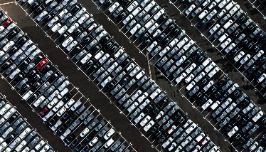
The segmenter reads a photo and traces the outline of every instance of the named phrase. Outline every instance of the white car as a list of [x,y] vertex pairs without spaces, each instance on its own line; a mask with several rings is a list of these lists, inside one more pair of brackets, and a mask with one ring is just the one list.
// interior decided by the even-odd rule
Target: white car
[[98,142],[98,137],[94,137],[89,143],[90,146],[92,146],[96,143]]
[[154,1],[152,1],[143,9],[147,12],[149,12],[156,4],[156,2]]
[[188,9],[187,8],[185,12],[184,12],[187,17],[196,7],[193,3]]
[[40,150],[40,149],[45,143],[44,139],[43,141],[42,139],[35,147],[36,150]]
[[20,139],[22,139],[26,137],[32,130],[31,128],[27,127],[19,136]]
[[216,33],[217,30],[221,27],[220,24],[215,24],[209,31],[210,35],[214,35],[212,34]]
[[229,37],[227,40],[220,44],[220,47],[223,49],[227,47],[232,41]]
[[140,4],[136,1],[133,1],[127,8],[128,11],[131,12]]
[[72,32],[80,26],[78,23],[74,23],[74,25],[73,23],[69,29],[68,27],[68,32],[70,33],[74,33]]
[[158,94],[162,92],[162,90],[158,88],[151,94],[150,93],[150,98],[153,100]]
[[71,83],[67,80],[63,82],[58,88],[59,91],[61,91],[67,87],[67,86]]
[[86,127],[80,134],[80,138],[81,136],[82,138],[86,136],[90,131],[90,129]]
[[13,42],[15,41],[10,41],[1,49],[6,52],[7,51],[12,47],[13,47],[15,43]]
[[27,143],[24,139],[16,148],[15,150],[17,151],[21,151],[22,149]]
[[83,6],[82,9],[79,10],[75,15],[75,17],[80,18],[82,14],[83,14],[87,11],[86,10]]
[[116,2],[112,4],[108,9],[109,12],[112,13],[121,5],[117,2]]
[[62,97],[67,93],[70,91],[68,90],[70,89],[66,88],[64,90],[60,92],[60,94]]
[[107,148],[111,146],[114,142],[114,140],[112,138],[108,140],[104,145],[105,148]]
[[160,9],[153,17],[156,21],[157,20],[165,13],[164,9]]
[[234,127],[227,133],[228,137],[231,137],[240,129],[236,126]]
[[141,113],[138,117],[134,119],[135,124],[139,123],[139,121],[145,117],[145,114],[143,113]]
[[64,104],[64,102],[63,101],[59,101],[55,106],[55,108],[54,106],[52,110],[55,112],[57,112]]
[[11,58],[13,61],[17,59],[18,57],[19,56],[24,52],[20,49],[12,55]]
[[45,99],[45,97],[43,96],[41,96],[33,103],[34,107],[38,107]]
[[9,109],[10,110],[6,112],[3,117],[7,120],[12,114],[16,112],[16,109],[13,107]]
[[142,9],[140,7],[136,7],[138,8],[135,8],[133,12],[131,13],[134,17],[135,16],[138,14],[139,14],[139,13]]
[[264,115],[262,111],[260,111],[251,119],[255,122],[256,122]]
[[162,145],[163,148],[169,147],[167,146],[173,142],[173,138],[171,137],[169,137]]
[[203,20],[202,19],[209,13],[207,10],[204,10],[201,14],[200,12],[199,19]]
[[115,133],[115,131],[112,127],[104,136],[104,139],[107,140]]
[[68,46],[68,44],[69,44],[74,40],[73,37],[68,37],[62,44],[62,45],[64,48]]
[[208,76],[211,78],[218,72],[221,70],[217,67],[215,67],[212,71],[208,73]]
[[192,123],[186,130],[185,132],[188,134],[192,132],[197,126],[195,123]]
[[148,114],[140,123],[140,124],[142,127],[146,125],[151,119],[151,118]]
[[186,73],[182,73],[180,76],[175,79],[175,81],[178,85],[187,75]]
[[190,91],[196,84],[193,80],[186,88],[187,91]]
[[257,82],[260,83],[262,83],[266,78],[266,74],[264,73],[258,78]]
[[223,25],[224,29],[226,29],[227,30],[230,26],[231,28],[231,26],[234,22],[231,20],[229,20],[225,25],[224,23],[224,27]]
[[187,83],[190,83],[194,78],[195,77],[194,74],[190,74],[187,78],[186,76],[185,82]]
[[16,69],[8,76],[12,81],[16,75],[20,73],[20,69]]
[[105,87],[107,83],[111,82],[112,79],[109,75],[105,80],[104,78],[104,82],[103,80],[100,85],[102,86],[100,87]]
[[152,120],[150,122],[146,124],[143,130],[146,132],[156,123]]
[[207,66],[206,66],[204,70],[205,70],[206,73],[209,73],[215,66],[216,68],[216,64],[213,62],[212,62]]
[[203,90],[206,92],[210,87],[214,85],[214,81],[210,80],[212,81],[210,81],[204,86]]
[[84,23],[89,17],[90,19],[90,15],[86,14],[84,14],[81,18],[80,17],[78,21],[77,21],[80,25]]
[[221,35],[219,39],[218,39],[221,44],[224,40],[225,41],[228,37],[228,34],[223,34],[222,37]]
[[134,17],[134,16],[130,14],[131,15],[129,15],[122,21],[123,25],[125,25],[129,23]]
[[251,57],[251,55],[250,54],[246,54],[240,61],[240,65],[241,63],[242,65],[246,63]]
[[42,152],[47,152],[50,148],[50,146],[46,144],[44,147],[43,145],[43,148],[39,151]]
[[253,58],[255,59],[253,60],[258,60],[258,58],[260,58],[264,53],[263,49],[262,51],[261,49]]
[[47,11],[43,11],[42,13],[35,17],[35,21],[36,19],[39,23],[43,18],[44,16],[48,15],[48,12]]
[[64,106],[67,108],[70,108],[75,102],[75,100],[74,99],[70,99]]
[[219,103],[221,102],[217,101],[213,103],[210,107],[213,111],[214,110],[221,104]]
[[202,138],[203,140],[206,135],[203,133],[201,133],[194,139],[198,142],[202,141]]
[[68,27],[65,25],[61,27],[58,31],[59,34],[61,35],[66,32],[64,31],[67,31]]
[[84,65],[86,63],[91,59],[92,55],[89,53],[85,55],[80,61],[80,63]]
[[68,52],[72,50],[74,47],[78,45],[78,42],[74,40],[75,41],[73,41],[68,45],[66,49]]
[[202,110],[206,110],[209,106],[213,104],[213,100],[209,99],[208,101],[201,106]]
[[180,66],[187,58],[186,56],[181,56],[179,60],[177,61],[176,62],[176,66]]
[[138,24],[134,26],[130,31],[130,32],[133,36],[137,30],[141,28],[141,26],[142,25]]
[[176,146],[177,148],[177,144],[174,142],[173,142],[168,149],[170,151],[172,151]]
[[52,32],[56,32],[63,26],[59,23],[58,23],[54,25],[51,29]]
[[5,29],[3,26],[0,26],[0,33],[2,33]]
[[5,54],[5,52],[1,50],[0,53],[0,58],[2,58]]
[[22,97],[24,100],[28,100],[28,99],[33,93],[30,89],[29,91],[25,93]]

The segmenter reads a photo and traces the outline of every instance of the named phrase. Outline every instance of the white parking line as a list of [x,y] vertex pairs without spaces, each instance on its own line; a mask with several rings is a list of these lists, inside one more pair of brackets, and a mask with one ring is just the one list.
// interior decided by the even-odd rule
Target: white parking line
[[14,1],[11,2],[1,3],[0,6],[2,6],[6,5],[13,4],[16,2]]
[[257,8],[261,6],[259,5],[260,6],[255,6],[254,2],[255,4],[256,1],[253,2],[253,3],[249,0],[248,1],[252,6],[252,7],[258,11],[262,16],[264,20],[266,20],[266,16]]

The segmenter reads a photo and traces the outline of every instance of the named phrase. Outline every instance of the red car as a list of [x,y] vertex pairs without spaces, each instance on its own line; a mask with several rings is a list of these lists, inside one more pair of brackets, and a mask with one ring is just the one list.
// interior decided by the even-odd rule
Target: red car
[[39,114],[42,116],[46,115],[50,110],[46,107],[44,107],[40,110]]
[[47,65],[49,62],[50,61],[46,58],[45,58],[39,62],[36,66],[36,69],[40,71],[42,71],[46,64]]
[[3,27],[7,28],[12,22],[13,24],[13,20],[9,17],[6,21],[4,21],[2,25],[3,25]]

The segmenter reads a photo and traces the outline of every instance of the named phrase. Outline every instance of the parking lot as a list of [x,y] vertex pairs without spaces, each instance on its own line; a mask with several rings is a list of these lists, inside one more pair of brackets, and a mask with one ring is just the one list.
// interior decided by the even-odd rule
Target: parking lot
[[[151,148],[151,144],[136,127],[130,124],[130,122],[123,113],[112,101],[111,97],[99,91],[94,82],[89,79],[82,70],[75,65],[63,51],[56,47],[52,40],[46,36],[39,26],[35,26],[35,24],[30,17],[26,16],[24,11],[13,3],[9,3],[1,6],[18,24],[21,29],[35,42],[40,45],[37,46],[46,53],[51,61],[66,75],[67,75],[69,79],[86,97],[90,98],[90,102],[102,112],[102,113],[123,136],[127,140],[131,142],[134,148],[138,151],[146,151],[148,152],[157,151],[153,148]],[[183,94],[186,94],[185,87],[176,88],[172,86],[156,68],[150,63],[149,58],[142,55],[139,51],[135,44],[128,40],[127,36],[120,32],[114,23],[108,20],[104,13],[100,10],[98,10],[96,6],[92,1],[80,0],[79,2],[87,9],[89,13],[93,14],[95,19],[103,26],[110,35],[114,36],[114,38],[136,62],[153,79],[154,79],[161,88],[166,91],[168,96],[172,99],[186,112],[193,122],[197,123],[205,133],[209,135],[212,141],[220,147],[222,151],[236,151],[215,128],[208,121],[203,114],[194,107],[190,102]],[[218,53],[204,37],[200,37],[200,32],[190,26],[186,26],[191,23],[184,17],[171,5],[168,2],[156,1],[162,6],[171,17],[175,19],[177,24],[182,28],[186,30],[188,35],[197,42],[200,47],[207,51],[207,53],[212,59],[234,82],[238,83],[240,88],[258,105],[264,109],[262,109],[265,113],[266,109],[265,100],[258,95],[259,90],[254,89],[254,85],[248,81],[230,62],[224,62],[225,59]],[[51,131],[47,131],[37,116],[32,112],[28,112],[29,106],[20,102],[20,96],[17,95],[16,92],[11,90],[9,85],[2,79],[0,82],[0,92],[7,95],[7,97],[13,104],[17,106],[20,113],[29,120],[33,127],[38,129],[38,131],[43,137],[47,139],[49,144],[56,150],[61,151],[61,147],[66,148],[62,151],[69,151],[69,149],[64,147],[62,141],[57,139]],[[251,14],[250,16],[256,21],[265,32],[266,22],[259,19],[259,14]],[[246,10],[245,6],[238,2],[244,10]],[[10,1],[6,0],[2,3],[7,3]]]
[[[80,90],[86,96],[91,99],[91,103],[101,110],[101,113],[113,123],[116,124],[116,128],[122,133],[124,137],[131,141],[134,146],[137,149],[141,151],[154,151],[150,144],[140,133],[135,127],[131,125],[125,117],[121,114],[119,114],[119,110],[115,106],[110,103],[109,99],[102,95],[94,85],[78,70],[76,66],[67,59],[65,54],[55,47],[52,41],[44,35],[40,28],[36,27],[34,23],[26,15],[21,8],[13,3],[1,6],[18,24],[22,29],[25,32],[37,43],[39,44],[39,46],[59,68],[65,74],[69,77],[70,81],[74,83]],[[47,140],[54,144],[58,143],[58,147],[62,146],[58,142],[54,142],[54,136],[50,136]],[[9,96],[15,93],[14,91],[5,93]],[[51,134],[51,132],[48,132],[48,135]],[[60,55],[60,61],[58,58]],[[145,146],[142,144],[145,143]],[[18,101],[19,95],[17,99]],[[134,136],[131,135],[134,134]]]
[[57,151],[61,150],[61,149],[67,152],[71,152],[69,151],[71,150],[66,147],[64,145],[58,138],[54,138],[54,136],[51,131],[47,130],[46,126],[44,126],[40,119],[39,119],[35,113],[31,111],[29,106],[28,106],[22,101],[20,96],[16,94],[16,92],[11,90],[9,84],[2,80],[0,82],[1,85],[0,92],[6,95],[6,98],[14,105],[16,105],[17,110],[21,113],[23,117],[25,117],[30,124],[35,128],[37,128],[37,132],[46,139],[48,139],[48,143]]
[[[182,116],[180,115],[185,115],[183,111],[179,110],[177,105],[169,99],[168,98],[164,99],[165,101],[161,100],[166,97],[163,96],[167,96],[158,88],[153,94],[151,94],[153,92],[150,92],[156,88],[152,88],[155,87],[157,88],[157,84],[153,84],[150,89],[149,93],[152,100],[154,100],[153,102],[157,103],[158,105],[153,104],[146,108],[145,107],[147,103],[143,103],[143,106],[139,107],[141,108],[145,108],[146,113],[146,112],[152,114],[154,118],[155,113],[158,113],[160,109],[164,111],[168,111],[168,110],[171,106],[172,105],[174,105],[173,109],[171,113],[168,117],[170,116],[174,118],[171,118],[176,121],[180,121],[181,120],[177,120],[178,115],[175,115],[171,116],[172,114],[176,111],[179,116],[183,117],[183,121],[178,123],[182,123],[186,122],[183,127],[186,128],[187,125],[191,125],[190,127],[197,128],[193,134],[197,135],[198,133],[202,132],[200,128],[195,124],[193,123],[191,124],[191,120],[189,120],[186,116]],[[145,79],[147,80],[148,79],[147,85],[148,85],[154,82],[148,78],[145,75],[144,71],[140,72],[140,74],[136,75],[139,69],[141,68],[137,65],[136,65],[135,61],[127,57],[127,60],[123,59],[127,56],[127,54],[123,52],[123,48],[119,50],[118,49],[117,55],[113,55],[116,56],[119,54],[121,55],[121,59],[116,59],[118,63],[120,63],[122,67],[128,64],[126,63],[130,63],[128,68],[127,69],[129,70],[135,66],[136,68],[136,72],[133,71],[135,71],[134,69],[130,75],[132,77],[135,76],[137,80],[142,77],[142,81],[138,82],[137,86],[135,86],[130,89],[127,88],[130,87],[137,81],[133,79],[129,79],[128,85],[125,85],[121,80],[118,84],[118,86],[121,85],[126,88],[123,90],[127,89],[128,93],[129,94],[125,94],[125,98],[131,94],[133,101],[135,97],[136,98],[138,94],[142,92],[144,88],[143,88],[142,84],[144,83]],[[161,143],[166,137],[166,128],[162,126],[158,126],[159,124],[154,126],[154,124],[159,122],[155,122],[152,120],[150,121],[151,117],[148,114],[146,118],[139,124],[142,126],[147,122],[144,121],[149,121],[151,122],[146,125],[145,128],[140,128],[146,132],[145,134],[146,138],[150,138],[149,140],[156,144],[157,148],[161,149]],[[88,76],[88,78],[95,82],[99,88],[98,89],[105,91],[105,95],[111,98],[115,98],[115,103],[117,99],[118,101],[118,106],[122,106],[118,98],[122,98],[121,97],[120,93],[116,95],[115,90],[116,89],[108,91],[108,87],[105,87],[106,83],[105,80],[103,83],[102,80],[97,76],[97,72],[93,70],[94,69],[88,68],[92,70],[85,71],[87,72],[84,71],[84,74]],[[130,119],[134,118],[135,119],[132,123],[137,123],[140,121],[136,119],[142,118],[142,120],[144,113],[141,113],[139,117],[135,118],[136,113],[138,116],[138,112],[140,112],[140,109],[133,113],[131,111],[127,104],[131,104],[129,99],[128,103],[123,104],[124,108],[120,107],[121,109],[127,116]],[[210,149],[218,150],[216,144],[215,146],[213,142],[208,142],[210,140],[208,136],[207,136],[203,133],[201,133],[200,138],[206,140],[207,142],[206,144],[203,144],[207,147],[203,148],[207,150]],[[65,46],[65,42],[60,45],[57,46],[63,50],[61,51],[67,52],[68,47],[67,49]],[[157,133],[157,129],[156,128],[152,128],[151,133],[147,134],[147,129],[149,130],[152,126],[156,127],[160,127],[162,130]],[[76,62],[74,58],[73,59],[73,55],[76,56],[75,51],[74,51],[70,54],[67,53],[69,57],[74,62]],[[93,67],[97,68],[101,68],[99,70],[103,69],[102,67],[98,67],[98,63],[93,60],[89,62],[95,62]],[[55,39],[56,41],[60,43],[64,41],[64,36],[63,39]],[[195,142],[195,140],[193,144],[195,146],[197,144],[201,145],[200,141]],[[161,91],[161,95],[154,99],[154,94],[156,97],[156,94],[160,93]],[[82,66],[80,67],[82,70],[85,70],[86,66]],[[190,138],[183,142],[189,143],[188,142],[188,140],[192,140],[191,136]],[[103,28],[95,23],[93,26],[99,26],[99,28]],[[48,35],[52,37],[54,35],[48,33]],[[192,131],[192,130],[188,128],[188,133]],[[148,96],[148,92],[144,92],[146,93],[144,95]],[[163,118],[162,122],[165,122],[165,118]],[[104,61],[100,60],[98,61],[102,62],[106,62]],[[95,55],[95,58],[98,58],[97,55]],[[124,60],[125,64],[121,63]],[[124,97],[120,100],[125,100]],[[111,61],[115,59],[110,58]],[[129,112],[133,114],[129,115]],[[181,127],[178,129],[182,129],[182,125]],[[103,52],[104,51],[100,51],[99,53]],[[158,102],[163,102],[159,104],[158,103]],[[166,148],[164,145],[163,143],[163,147]],[[122,56],[121,53],[123,53],[124,54]],[[134,108],[136,107],[132,107],[133,105],[130,107]],[[123,109],[127,107],[129,108],[125,109]],[[96,78],[98,79],[96,81],[95,77]],[[117,43],[115,42],[113,41],[113,43]],[[108,52],[106,55],[108,56]],[[136,90],[135,92],[134,94],[134,90]],[[50,30],[45,29],[48,31]],[[162,107],[167,106],[164,108]],[[159,123],[161,123],[160,120]],[[168,139],[171,140],[171,138]],[[105,36],[108,37],[110,36]],[[108,71],[110,70],[109,68]],[[140,100],[142,99],[137,99]],[[166,105],[167,104],[168,104],[170,105]],[[155,142],[154,140],[155,137]]]
[[[216,49],[212,47],[212,45],[205,37],[201,36],[201,32],[196,29],[195,27],[191,26],[186,26],[191,24],[189,21],[185,16],[181,15],[179,11],[174,6],[167,2],[160,1],[156,1],[160,4],[165,8],[167,13],[178,23],[178,25],[185,29],[188,34],[192,39],[196,41],[201,48],[205,49],[207,53],[218,66],[234,81],[239,84],[241,89],[245,91],[245,93],[249,95],[252,99],[255,102],[264,109],[266,109],[265,99],[263,98],[259,92],[246,77],[231,64],[233,63],[228,62],[224,56]],[[243,10],[247,11],[250,17],[265,31],[266,27],[266,22],[265,20],[261,20],[261,18],[260,14],[253,9],[248,6],[246,1],[236,1],[240,5]]]
[[[135,41],[131,39],[134,39],[134,36],[138,38],[140,32],[143,32],[143,30],[141,28],[143,28],[144,26],[147,28],[146,26],[148,26],[150,28],[150,30],[154,30],[155,29],[158,28],[159,25],[159,22],[158,25],[154,25],[154,26],[148,25],[149,23],[148,21],[147,24],[143,24],[143,22],[146,22],[144,19],[142,20],[142,18],[140,16],[143,15],[143,18],[144,18],[145,12],[140,12],[142,9],[136,6],[141,5],[141,7],[148,6],[145,8],[145,11],[147,9],[148,11],[149,5],[147,5],[147,1],[139,3],[139,4],[135,1],[133,6],[133,2],[132,5],[129,5],[125,3],[122,3],[120,4],[119,2],[113,1],[114,2],[102,3],[102,2],[96,1],[97,3],[101,3],[101,4],[98,5],[101,7],[101,8],[115,23],[127,35],[128,39]],[[228,77],[229,76],[233,81],[241,84],[241,87],[240,87],[242,90],[245,90],[245,92],[247,92],[248,96],[251,96],[252,97],[252,100],[255,100],[255,103],[256,103],[261,106],[261,105],[264,106],[266,104],[263,102],[264,101],[264,98],[257,93],[261,93],[264,94],[265,92],[264,90],[257,90],[252,88],[244,87],[242,85],[243,84],[243,81],[247,81],[243,79],[243,75],[241,80],[241,76],[238,75],[242,75],[240,73],[238,73],[239,71],[231,72],[229,71],[229,75],[225,74],[225,77]],[[167,61],[167,64],[165,64],[163,68],[165,68],[168,65],[168,69],[171,64],[171,60],[169,59],[169,62],[165,59],[166,57],[162,58],[162,56],[164,56],[164,54],[158,53],[157,56],[161,56],[156,58],[154,56],[156,56],[155,54],[158,52],[160,46],[158,46],[158,41],[155,41],[149,47],[146,48],[145,47],[142,48],[140,47],[140,51],[143,52],[143,55],[145,55],[146,53],[151,53],[152,58],[155,58],[155,62],[159,62],[157,58],[160,58],[161,57],[162,59],[160,60],[161,66]],[[217,54],[215,56],[213,55],[212,56],[208,54],[214,61],[217,62],[217,59],[219,59],[219,61],[224,63],[225,58],[218,57]],[[123,20],[123,24],[120,18],[116,15],[119,12],[122,14],[121,12],[125,13],[125,14],[129,17],[124,20]],[[178,22],[176,22],[181,24],[181,23],[186,25],[186,27],[181,27],[186,30],[185,30],[190,32],[188,29],[186,22],[184,22],[184,19],[177,18]],[[224,65],[222,65],[223,68],[221,69],[227,73],[228,73],[228,70],[234,69],[232,67],[224,67]],[[186,92],[184,87],[181,87],[181,89],[179,90],[182,94],[193,94],[193,92],[188,93]],[[129,12],[123,12],[123,7],[129,7],[127,8],[129,10],[133,9],[135,11]],[[168,10],[166,11],[168,14],[174,14],[175,11],[174,10]],[[133,22],[134,20],[140,21],[136,23],[137,25],[135,25],[136,27],[134,27],[132,25],[134,25],[135,23]],[[142,45],[143,43],[142,42],[136,42],[136,45]],[[168,2],[158,1],[158,3],[162,4],[162,3],[167,3]],[[135,19],[134,16],[135,14],[138,14],[139,16],[137,16]],[[206,53],[213,52],[214,50],[209,50],[209,52]],[[159,66],[159,63],[157,67],[159,66],[159,71],[162,67]],[[186,81],[191,81],[189,78],[186,79]],[[196,34],[198,39],[200,34]],[[152,41],[152,39],[147,40],[147,42]],[[235,78],[240,78],[240,79],[237,80],[235,80]],[[207,3],[207,0],[205,4],[205,7],[208,3]],[[191,91],[195,91],[194,93],[198,91],[195,91],[196,89],[195,89]],[[166,71],[166,77],[168,77],[168,76]],[[206,49],[206,47],[200,47]],[[219,77],[213,79],[219,79]],[[172,43],[172,45],[176,43],[172,43],[173,41],[171,42]],[[165,5],[162,5],[163,7],[165,7]],[[180,42],[180,45],[182,45],[182,43]],[[184,3],[188,3],[188,2],[184,2]],[[106,7],[110,7],[108,9]],[[172,81],[168,79],[168,81]],[[191,86],[193,86],[193,82]],[[206,115],[210,115],[210,113]],[[211,122],[215,124],[215,122]],[[151,11],[154,11],[154,10],[151,10]],[[140,29],[139,32],[138,29]],[[156,31],[156,32],[159,32],[159,31]],[[181,46],[178,46],[178,47],[181,47]],[[163,51],[168,52],[164,50]],[[164,72],[161,72],[165,74]],[[172,84],[175,85],[175,83]],[[131,25],[132,27],[130,28]],[[150,22],[152,22],[152,20]],[[163,27],[163,25],[161,25]],[[221,64],[219,64],[221,66]],[[182,80],[182,78],[180,78]]]
[[[3,136],[0,137],[1,141],[1,152],[5,147],[5,146],[9,145],[8,147],[12,148],[15,146],[17,146],[16,150],[18,151],[23,149],[23,145],[29,141],[31,140],[31,138],[35,139],[35,144],[39,141],[41,141],[38,147],[36,144],[38,150],[45,150],[50,152],[57,151],[62,148],[65,151],[69,151],[69,149],[67,149],[62,145],[60,145],[61,143],[57,145],[53,145],[54,148],[50,147],[49,143],[44,139],[43,140],[42,136],[43,135],[48,136],[41,130],[36,131],[32,124],[36,125],[38,123],[38,119],[36,123],[36,121],[34,117],[29,119],[26,119],[23,114],[23,116],[17,111],[18,109],[22,110],[20,104],[19,106],[19,102],[16,102],[16,107],[6,99],[6,97],[1,94],[0,93],[1,107],[1,112],[5,112],[2,118],[2,115],[1,117],[1,121],[2,123],[4,119],[5,120],[9,122],[1,126],[1,128],[8,128]],[[13,130],[7,127],[12,126],[12,128],[15,128],[15,126],[20,126],[16,129],[17,133],[11,133],[12,131]],[[31,145],[29,149],[34,149],[34,140],[31,144]],[[14,137],[16,138],[15,141],[11,142]],[[39,136],[39,132],[43,133]],[[57,142],[57,138],[53,140]],[[27,133],[29,133],[29,135],[27,138]],[[33,123],[29,124],[29,121]],[[45,145],[43,147],[43,149],[41,145]],[[22,139],[25,138],[24,142]],[[11,150],[7,148],[6,150]],[[1,84],[1,88],[3,84]],[[7,140],[2,140],[5,139]]]
[[[140,64],[146,71],[150,69],[151,76],[168,94],[172,99],[174,99],[183,110],[186,111],[193,121],[199,124],[201,124],[201,126],[204,130],[204,132],[208,133],[213,140],[221,146],[221,149],[225,151],[234,151],[234,147],[233,149],[228,142],[224,141],[224,137],[216,131],[214,129],[211,125],[210,123],[209,123],[201,117],[197,116],[201,114],[195,108],[191,108],[191,105],[188,100],[184,97],[182,97],[180,93],[164,79],[159,75],[161,74],[154,72],[156,71],[154,67],[153,67],[150,62],[149,68],[147,68],[141,63],[146,60],[147,60],[141,53],[137,54],[138,50],[134,44],[129,42],[126,38],[126,36],[121,33],[115,26],[116,25],[111,22],[106,22],[108,19],[101,11],[96,8],[94,3],[83,0],[79,1],[87,8],[92,8],[87,10],[94,15],[98,22],[100,22],[106,29],[111,35],[113,35],[118,38],[116,39],[122,46],[126,48],[126,50],[131,50],[126,53],[128,53],[136,59],[136,62]],[[164,2],[160,1],[159,3],[163,3],[163,7],[164,6]]]

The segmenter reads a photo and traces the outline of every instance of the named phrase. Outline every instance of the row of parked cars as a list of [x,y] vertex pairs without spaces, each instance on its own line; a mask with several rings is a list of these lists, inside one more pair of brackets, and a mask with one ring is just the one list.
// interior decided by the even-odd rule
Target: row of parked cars
[[2,30],[0,33],[0,48],[1,52],[0,61],[1,61],[0,68],[1,75],[9,82],[22,97],[31,107],[35,111],[36,111],[43,121],[54,133],[58,137],[69,147],[74,151],[80,151],[85,152],[89,151],[93,152],[98,151],[117,151],[130,152],[135,150],[122,136],[117,133],[111,125],[99,112],[96,108],[92,106],[84,96],[69,82],[68,78],[61,73],[49,60],[46,56],[14,22],[11,18],[7,16],[5,12],[1,10],[0,13],[0,27]]
[[208,151],[216,152],[220,151],[219,149],[201,129],[187,117],[185,113],[179,108],[175,102],[168,98],[165,92],[161,90],[157,84],[146,75],[142,68],[138,66],[110,35],[106,32],[102,26],[95,22],[92,15],[88,13],[84,7],[72,0],[52,1],[17,1],[30,15],[55,42],[71,59],[98,87],[107,96],[115,102],[115,103],[126,116],[157,148],[166,151]]
[[207,57],[206,53],[196,45],[194,41],[189,38],[181,28],[177,26],[174,20],[170,19],[161,7],[152,0],[132,0],[128,1],[116,0],[93,0],[109,17],[112,21],[118,25],[125,34],[129,37],[131,41],[134,41],[144,55],[148,55],[157,68],[162,72],[173,85],[177,85],[178,87],[185,86],[185,94],[190,100],[194,104],[204,113],[207,113],[214,125],[236,148],[243,149],[249,149],[249,151],[263,151],[265,148],[253,142],[254,146],[244,146],[248,141],[253,140],[252,137],[260,134],[265,127],[266,119],[265,115],[260,107],[256,106],[246,94],[240,90],[238,85],[230,80],[211,59]]
[[266,33],[252,20],[248,16],[240,7],[239,5],[232,0],[217,0],[213,1],[205,0],[191,0],[193,1],[186,0],[182,1],[176,0],[170,0],[191,22],[195,23],[202,33],[206,35],[207,39],[211,41],[214,46],[225,56],[226,56],[229,61],[251,81],[265,98],[266,100],[266,57],[265,53],[266,41]]
[[44,140],[26,120],[16,109],[13,105],[6,100],[2,94],[0,94],[0,123],[1,121],[0,128],[0,151],[11,152],[27,152],[31,151],[32,152],[54,152],[53,148]]

